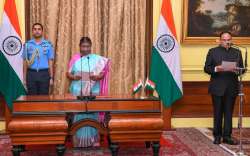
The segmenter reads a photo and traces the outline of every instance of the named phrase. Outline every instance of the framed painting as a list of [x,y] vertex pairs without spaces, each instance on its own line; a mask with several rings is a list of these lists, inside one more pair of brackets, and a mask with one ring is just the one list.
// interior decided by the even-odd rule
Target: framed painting
[[217,44],[219,34],[223,31],[230,31],[233,36],[233,42],[240,44],[250,44],[250,0],[183,0],[183,8],[182,31],[182,43],[187,44]]

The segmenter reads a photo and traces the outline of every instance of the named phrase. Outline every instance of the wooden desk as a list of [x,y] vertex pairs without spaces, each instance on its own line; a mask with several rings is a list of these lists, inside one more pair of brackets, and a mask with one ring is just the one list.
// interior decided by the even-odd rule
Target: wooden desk
[[[61,96],[57,95],[58,96],[24,96],[15,101],[12,113],[9,115],[9,119],[7,123],[7,130],[11,138],[13,146],[13,155],[18,156],[24,149],[25,145],[36,144],[57,144],[57,154],[62,156],[65,150],[64,144],[67,137],[75,134],[76,131],[83,126],[91,126],[97,128],[101,135],[107,134],[109,138],[110,148],[114,156],[118,154],[119,142],[128,142],[141,141],[146,142],[152,146],[155,156],[159,154],[159,143],[163,128],[163,120],[161,114],[161,106],[160,101],[156,98],[152,98],[142,99],[129,96],[100,96],[92,101],[82,101],[76,100],[76,98],[70,95],[65,95]],[[68,113],[76,113],[79,112],[107,112],[109,115],[109,119],[107,122],[107,127],[103,127],[99,122],[93,120],[85,119],[71,125],[68,124],[66,117]]]

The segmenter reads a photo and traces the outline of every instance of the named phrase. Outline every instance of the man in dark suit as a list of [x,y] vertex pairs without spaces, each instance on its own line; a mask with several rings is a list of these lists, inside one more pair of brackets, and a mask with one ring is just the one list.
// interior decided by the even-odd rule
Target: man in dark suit
[[[235,101],[238,93],[238,77],[237,68],[233,67],[227,68],[222,67],[222,61],[236,62],[236,67],[243,67],[243,64],[241,52],[238,49],[231,47],[231,43],[232,37],[230,32],[222,32],[220,35],[220,45],[214,48],[210,49],[207,55],[205,64],[204,71],[210,75],[209,92],[212,97],[213,108],[214,114],[214,125],[213,130],[214,140],[214,144],[221,144],[221,137],[223,137],[223,142],[229,144],[234,145],[238,142],[231,137],[232,129],[232,116],[234,108]],[[224,116],[224,120],[223,131],[222,126],[223,118]]]

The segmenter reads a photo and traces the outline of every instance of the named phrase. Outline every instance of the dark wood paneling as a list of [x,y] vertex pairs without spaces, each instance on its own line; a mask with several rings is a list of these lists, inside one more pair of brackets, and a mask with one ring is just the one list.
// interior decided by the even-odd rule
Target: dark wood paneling
[[[172,117],[196,117],[194,118],[203,117],[212,117],[212,112],[213,114],[211,99],[210,95],[208,93],[208,83],[210,82],[184,82],[183,84],[184,94],[183,98],[176,102],[172,107]],[[244,106],[243,110],[244,116],[250,116],[250,82],[244,82],[245,103]],[[238,116],[238,110],[239,104],[238,106],[238,101],[237,99],[235,106],[234,112],[234,116]]]

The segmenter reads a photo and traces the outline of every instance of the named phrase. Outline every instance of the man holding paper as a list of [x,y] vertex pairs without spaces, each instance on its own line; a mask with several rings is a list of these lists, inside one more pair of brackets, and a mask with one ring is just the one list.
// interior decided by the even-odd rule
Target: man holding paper
[[[238,143],[231,137],[232,129],[232,116],[234,108],[234,104],[238,93],[238,77],[237,68],[243,68],[243,64],[241,52],[238,49],[231,47],[232,43],[231,44],[232,37],[230,32],[222,32],[220,35],[220,45],[214,48],[210,49],[207,55],[205,64],[204,71],[211,76],[208,90],[212,97],[213,108],[214,114],[214,125],[213,130],[214,140],[214,144],[221,144],[221,139],[223,136],[223,142],[229,144],[234,145]],[[222,127],[223,117],[224,119],[224,124]]]

